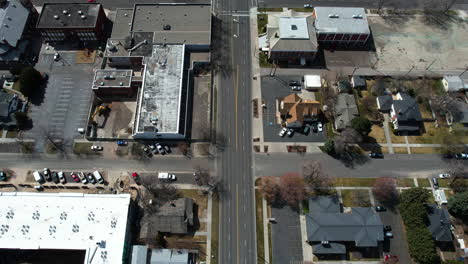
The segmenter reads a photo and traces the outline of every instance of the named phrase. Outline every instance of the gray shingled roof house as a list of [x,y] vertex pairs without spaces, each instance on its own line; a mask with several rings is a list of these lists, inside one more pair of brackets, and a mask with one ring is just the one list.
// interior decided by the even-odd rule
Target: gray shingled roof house
[[144,215],[140,222],[141,227],[140,232],[140,239],[155,238],[158,232],[164,233],[183,234],[187,233],[189,227],[193,225],[193,213],[194,203],[192,199],[188,198],[182,198],[168,202],[159,208],[158,212],[150,215]]
[[308,242],[312,245],[314,254],[345,254],[347,245],[358,247],[378,247],[384,239],[383,229],[383,225],[379,216],[373,208],[367,207],[359,207],[351,208],[351,213],[343,213],[337,197],[331,196],[323,196],[309,200],[309,212],[306,218],[306,223]]
[[421,124],[423,120],[420,112],[418,104],[414,98],[403,92],[400,92],[393,97],[393,101],[392,106],[390,112],[391,119],[395,129],[400,132],[410,132],[419,131]]
[[342,130],[351,125],[351,120],[360,115],[357,107],[354,96],[350,94],[338,94],[337,101],[335,107],[335,127],[338,131]]
[[384,112],[389,112],[391,109],[393,103],[393,99],[391,95],[385,95],[381,96],[378,96],[376,100],[377,100],[377,107],[379,111]]
[[451,223],[450,216],[448,212],[445,208],[439,208],[434,204],[427,205],[428,209],[428,214],[429,224],[428,228],[432,235],[434,240],[438,242],[449,242],[453,241],[451,229]]

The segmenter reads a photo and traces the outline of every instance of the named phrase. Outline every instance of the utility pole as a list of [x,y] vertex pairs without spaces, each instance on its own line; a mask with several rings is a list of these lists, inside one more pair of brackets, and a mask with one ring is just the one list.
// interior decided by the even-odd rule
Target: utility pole
[[465,70],[458,76],[460,77],[466,72],[468,71],[468,67],[466,66],[465,65]]
[[405,76],[409,75],[411,72],[415,67],[415,65],[413,65],[409,71],[405,74]]

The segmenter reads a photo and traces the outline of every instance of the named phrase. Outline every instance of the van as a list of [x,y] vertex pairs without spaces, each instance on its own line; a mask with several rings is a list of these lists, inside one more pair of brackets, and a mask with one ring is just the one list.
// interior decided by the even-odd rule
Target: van
[[93,174],[94,177],[98,183],[103,184],[104,182],[104,180],[100,173],[98,171],[94,171]]
[[43,183],[45,182],[43,176],[39,173],[41,172],[35,171],[34,170],[33,175],[35,180],[39,183]]

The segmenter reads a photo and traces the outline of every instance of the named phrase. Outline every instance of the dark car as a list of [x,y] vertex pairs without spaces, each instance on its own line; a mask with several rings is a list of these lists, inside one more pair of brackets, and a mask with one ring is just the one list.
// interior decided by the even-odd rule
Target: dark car
[[381,206],[376,206],[375,209],[377,212],[383,212],[387,210],[385,207]]
[[4,171],[0,171],[0,181],[6,181],[7,180],[6,173]]
[[116,142],[118,146],[126,146],[127,144],[127,142],[122,140],[120,140]]
[[306,125],[303,130],[303,133],[306,135],[308,135],[310,131],[310,126]]
[[289,85],[292,86],[300,86],[301,85],[300,82],[292,80],[292,81],[289,82]]
[[384,230],[385,232],[392,231],[392,227],[388,225],[386,225],[385,227],[384,225]]
[[171,153],[171,149],[168,145],[164,145],[163,147],[166,152],[167,153]]
[[372,158],[376,158],[380,159],[384,158],[384,155],[382,153],[378,153],[372,152],[374,153],[369,153],[369,157]]
[[57,184],[60,183],[60,180],[58,176],[57,172],[52,172],[52,178],[53,182]]
[[439,184],[437,178],[433,178],[431,179],[434,189],[438,189],[439,188]]
[[312,126],[312,130],[315,134],[316,133],[318,132],[318,128],[317,123],[314,123],[310,126]]
[[43,172],[44,176],[47,181],[52,181],[51,173],[49,169],[48,168],[44,168]]
[[96,180],[93,175],[92,173],[87,173],[87,175],[86,175],[88,180],[89,180],[90,183],[95,184],[96,184]]

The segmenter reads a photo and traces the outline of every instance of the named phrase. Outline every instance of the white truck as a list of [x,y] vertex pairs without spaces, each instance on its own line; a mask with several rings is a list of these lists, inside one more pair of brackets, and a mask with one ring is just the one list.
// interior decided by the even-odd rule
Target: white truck
[[159,172],[158,175],[158,179],[162,181],[174,181],[176,180],[176,176],[173,174],[171,174],[167,172]]

